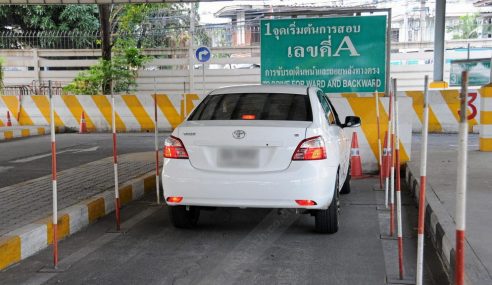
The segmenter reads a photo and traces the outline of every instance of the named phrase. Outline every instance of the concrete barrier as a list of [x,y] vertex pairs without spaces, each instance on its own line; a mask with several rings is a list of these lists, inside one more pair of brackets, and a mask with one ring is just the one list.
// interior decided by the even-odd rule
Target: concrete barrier
[[48,134],[51,132],[50,131],[49,127],[45,126],[15,126],[13,127],[0,127],[0,141],[5,140],[10,140],[10,139],[26,137],[40,135]]
[[492,151],[492,86],[486,85],[480,89],[481,99],[480,121],[479,136],[479,147],[480,151]]

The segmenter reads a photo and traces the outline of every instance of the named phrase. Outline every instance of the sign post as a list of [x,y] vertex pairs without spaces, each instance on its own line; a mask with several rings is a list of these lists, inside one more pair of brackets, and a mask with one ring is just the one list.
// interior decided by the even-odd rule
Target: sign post
[[283,84],[316,86],[320,88],[326,93],[386,91],[387,35],[387,16],[357,16],[351,17],[276,19],[265,19],[261,21],[261,84]]
[[209,48],[204,46],[200,46],[202,47],[197,48],[195,52],[195,56],[198,61],[202,63],[202,94],[205,95],[205,63],[209,61],[211,57],[211,52]]

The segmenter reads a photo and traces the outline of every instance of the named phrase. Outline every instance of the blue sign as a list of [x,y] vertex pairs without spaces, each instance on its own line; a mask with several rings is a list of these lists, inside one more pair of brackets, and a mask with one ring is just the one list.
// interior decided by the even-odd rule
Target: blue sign
[[202,47],[197,48],[195,52],[195,56],[198,61],[203,63],[209,61],[211,57],[211,52],[209,48],[204,46],[200,46]]

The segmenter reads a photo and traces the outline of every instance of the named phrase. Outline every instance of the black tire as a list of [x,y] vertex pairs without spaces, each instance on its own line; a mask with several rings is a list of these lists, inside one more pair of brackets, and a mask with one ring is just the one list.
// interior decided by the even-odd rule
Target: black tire
[[337,179],[334,191],[334,196],[330,205],[327,210],[316,210],[315,215],[315,231],[319,233],[330,234],[337,233],[339,226],[339,218],[340,210],[339,197],[338,176]]
[[351,179],[351,164],[349,164],[347,176],[341,189],[340,194],[349,194],[351,191],[351,187],[350,183]]
[[199,218],[200,210],[195,207],[190,207],[187,211],[186,206],[169,206],[169,214],[173,225],[177,228],[193,228],[197,223]]

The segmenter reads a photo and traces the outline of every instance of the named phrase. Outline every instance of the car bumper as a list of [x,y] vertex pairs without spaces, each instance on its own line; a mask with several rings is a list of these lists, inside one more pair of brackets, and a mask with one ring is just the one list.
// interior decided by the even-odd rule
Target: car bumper
[[[162,177],[165,198],[178,196],[184,199],[179,203],[173,203],[167,202],[168,205],[179,205],[225,207],[263,208],[291,208],[314,209],[327,209],[332,200],[337,171],[336,167],[326,166],[325,160],[313,161],[293,161],[286,170],[276,172],[240,173],[230,173],[203,171],[193,168],[188,160],[174,159],[166,159],[163,170]],[[313,200],[317,204],[312,206],[300,206],[294,200]]]

